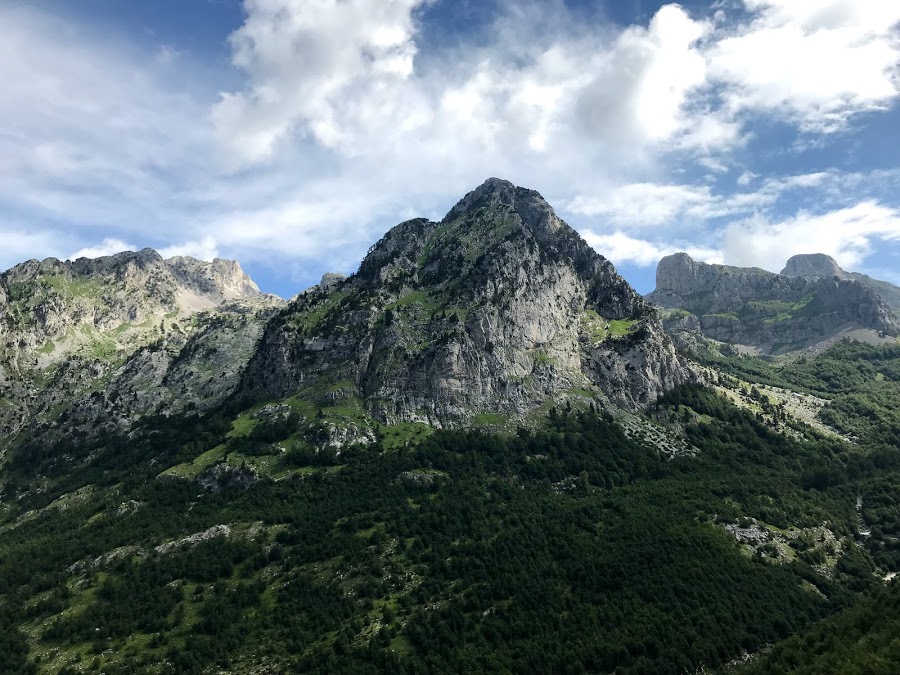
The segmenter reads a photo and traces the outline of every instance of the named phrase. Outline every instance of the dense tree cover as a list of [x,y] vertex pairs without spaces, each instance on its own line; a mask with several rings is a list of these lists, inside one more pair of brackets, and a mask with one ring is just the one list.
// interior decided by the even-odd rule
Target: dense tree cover
[[[17,501],[0,514],[0,672],[157,672],[161,673],[242,672],[262,662],[278,672],[579,672],[664,673],[717,669],[742,654],[774,644],[827,651],[843,617],[863,616],[877,602],[890,610],[877,577],[897,567],[899,451],[889,445],[855,446],[809,433],[807,441],[779,434],[703,387],[686,386],[672,392],[658,403],[661,410],[690,411],[684,433],[700,454],[667,460],[654,449],[629,439],[608,415],[590,410],[553,411],[542,428],[509,435],[440,430],[410,449],[387,450],[378,445],[318,455],[290,416],[259,425],[244,439],[229,437],[228,413],[152,421],[136,439],[106,438],[100,447],[24,445],[5,470]],[[271,443],[291,448],[280,457],[288,478],[263,479],[248,488],[206,491],[194,481],[158,476],[162,470],[222,444],[249,454],[264,454]],[[751,517],[780,528],[827,526],[842,543],[831,576],[816,570],[824,555],[803,538],[791,544],[798,555],[777,565],[742,548],[721,525]],[[220,524],[230,524],[231,535],[156,551],[156,547]],[[41,490],[26,490],[29,473],[45,472]],[[70,454],[70,471],[60,471],[60,451]],[[873,529],[870,537],[860,535],[861,516]]]
[[894,675],[900,663],[900,584],[892,583],[889,587],[878,589],[852,607],[818,624],[808,631],[777,644],[773,649],[739,671],[739,675],[761,675],[771,673],[794,673],[798,675]]

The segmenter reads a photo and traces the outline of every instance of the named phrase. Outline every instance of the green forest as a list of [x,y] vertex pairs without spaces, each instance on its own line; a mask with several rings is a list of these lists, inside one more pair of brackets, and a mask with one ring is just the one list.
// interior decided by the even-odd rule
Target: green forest
[[[610,415],[593,405],[554,407],[539,425],[509,433],[439,429],[406,445],[385,441],[319,453],[297,415],[235,436],[235,410],[146,421],[141,434],[89,444],[76,437],[49,446],[27,438],[6,461],[0,506],[0,673],[207,673],[220,672],[391,673],[474,672],[551,673],[893,673],[900,662],[900,594],[897,581],[884,581],[900,567],[900,348],[841,344],[819,358],[780,364],[745,357],[715,358],[709,364],[740,379],[813,393],[830,401],[821,414],[823,421],[859,439],[854,443],[806,429],[803,434],[780,433],[710,389],[697,385],[680,386],[655,404],[652,414],[678,421],[686,441],[699,452],[668,459],[655,448],[629,437]],[[264,455],[281,444],[277,473],[209,486],[164,471],[223,445],[249,455]]]

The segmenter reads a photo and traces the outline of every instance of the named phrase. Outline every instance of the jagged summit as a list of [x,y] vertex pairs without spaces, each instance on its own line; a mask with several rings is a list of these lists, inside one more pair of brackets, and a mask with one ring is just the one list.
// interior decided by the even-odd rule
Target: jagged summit
[[899,327],[890,308],[873,288],[850,275],[832,274],[834,268],[843,273],[832,259],[823,255],[794,257],[786,269],[797,274],[776,274],[757,268],[744,268],[696,262],[683,252],[662,258],[657,269],[657,288],[646,297],[652,303],[678,312],[667,317],[666,326],[673,331],[701,331],[705,336],[728,343],[752,346],[766,352],[776,353],[815,343],[843,331],[859,328],[895,334]]
[[0,347],[6,355],[17,354],[16,359],[42,363],[60,358],[94,345],[99,341],[110,342],[104,335],[114,335],[116,345],[129,334],[148,329],[165,318],[173,319],[186,317],[198,311],[212,309],[227,301],[254,300],[270,304],[277,301],[269,296],[262,296],[257,286],[243,271],[237,262],[218,259],[208,262],[181,256],[165,261],[157,251],[148,248],[140,251],[128,251],[97,258],[80,258],[74,261],[61,261],[55,258],[26,261],[0,274],[0,317],[16,339]]
[[[268,330],[248,371],[244,390],[258,397],[282,397],[296,392],[321,401],[349,400],[381,421],[425,421],[435,424],[459,424],[484,411],[518,417],[569,391],[595,391],[626,407],[639,407],[653,401],[659,393],[690,377],[647,303],[575,231],[559,219],[539,193],[492,178],[462,198],[439,223],[417,218],[395,226],[369,250],[357,273],[332,290],[317,288],[298,296]],[[332,391],[335,382],[344,383],[338,392]]]

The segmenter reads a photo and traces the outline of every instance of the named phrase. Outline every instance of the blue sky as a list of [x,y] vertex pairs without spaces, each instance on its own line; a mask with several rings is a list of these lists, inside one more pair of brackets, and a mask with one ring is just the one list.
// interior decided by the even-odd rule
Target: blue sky
[[562,216],[642,292],[652,290],[656,261],[667,253],[685,249],[698,259],[779,270],[791,254],[821,251],[835,256],[844,267],[900,283],[900,26],[900,4],[881,0],[725,0],[672,4],[635,0],[621,2],[426,0],[84,0],[6,1],[0,5],[0,116],[0,269],[29,258],[93,256],[150,245],[167,255],[237,258],[263,289],[288,297],[316,282],[324,271],[353,272],[369,245],[400,220],[420,215],[438,219],[467,191],[494,175],[540,191]]

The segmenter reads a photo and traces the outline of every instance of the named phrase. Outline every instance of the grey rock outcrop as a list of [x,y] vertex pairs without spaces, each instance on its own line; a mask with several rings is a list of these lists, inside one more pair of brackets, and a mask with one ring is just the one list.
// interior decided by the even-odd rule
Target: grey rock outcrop
[[493,178],[463,198],[440,223],[419,218],[399,224],[374,245],[356,273],[331,292],[317,287],[297,297],[268,327],[240,388],[251,396],[280,398],[297,393],[324,406],[352,407],[383,422],[419,421],[441,426],[467,423],[483,411],[516,419],[569,392],[591,390],[618,405],[635,409],[652,402],[660,394],[694,375],[676,353],[655,312],[580,236],[560,219],[538,193]]
[[323,290],[329,291],[335,288],[348,277],[345,275],[337,273],[327,272],[322,277],[317,287]]
[[188,257],[174,257],[167,260],[166,264],[184,288],[193,290],[197,293],[224,301],[259,296],[260,292],[258,287],[249,276],[245,274],[237,261],[216,258],[211,262],[203,261]]
[[782,275],[815,279],[837,277],[841,279],[854,280],[869,288],[876,293],[895,311],[900,310],[900,288],[883,280],[879,280],[858,272],[848,272],[842,269],[832,257],[822,254],[802,254],[791,257],[781,273]]
[[756,347],[765,352],[776,353],[812,344],[850,326],[895,334],[899,328],[888,305],[869,286],[833,273],[836,263],[826,256],[806,256],[792,260],[787,269],[795,274],[776,274],[760,269],[708,264],[692,260],[685,252],[662,258],[657,269],[657,288],[646,297],[650,302],[673,311],[664,314],[666,329],[679,334],[682,345],[688,342],[687,335],[698,330],[706,337],[723,342]]
[[801,254],[790,257],[780,274],[792,277],[800,277],[814,279],[836,277],[843,279],[851,278],[837,263],[833,258],[824,254]]

